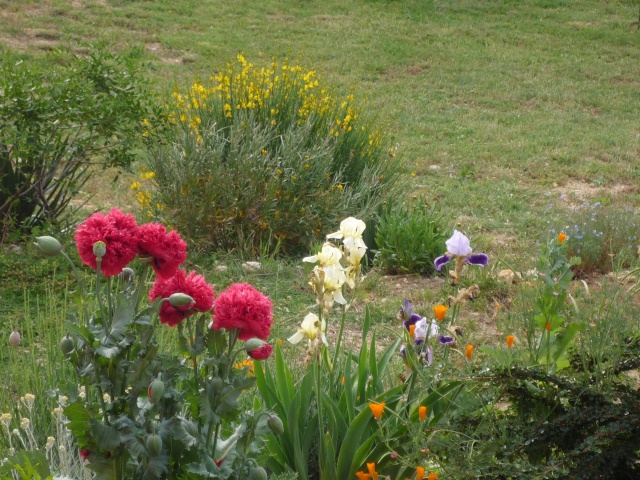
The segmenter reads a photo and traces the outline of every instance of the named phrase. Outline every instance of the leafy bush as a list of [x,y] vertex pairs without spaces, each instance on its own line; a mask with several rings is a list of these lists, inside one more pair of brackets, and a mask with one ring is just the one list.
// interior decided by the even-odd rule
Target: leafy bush
[[32,62],[20,61],[10,55],[4,55],[0,65],[0,242],[13,233],[25,233],[47,222],[61,222],[67,218],[67,207],[74,196],[97,170],[91,164],[97,164],[106,167],[128,168],[134,158],[134,151],[144,127],[142,123],[147,111],[147,96],[144,84],[137,69],[138,52],[134,51],[118,56],[99,48],[92,49],[86,57],[73,56],[67,66],[43,69]]
[[375,239],[377,247],[377,253],[375,259],[376,264],[385,270],[392,273],[416,273],[429,275],[435,272],[434,260],[445,252],[445,241],[449,235],[446,224],[436,204],[429,206],[421,200],[415,205],[408,207],[401,205],[387,207],[379,216]]
[[391,153],[384,146],[383,135],[363,121],[352,94],[340,101],[318,82],[315,71],[275,62],[266,68],[255,67],[239,55],[236,62],[214,77],[209,87],[196,81],[186,93],[175,92],[170,114],[174,128],[167,143],[157,145],[149,154],[148,168],[154,175],[153,186],[143,197],[145,207],[150,207],[190,237],[206,246],[255,252],[280,248],[285,252],[301,251],[326,232],[326,225],[336,223],[345,210],[364,217],[371,216],[381,202],[395,191],[399,168]]

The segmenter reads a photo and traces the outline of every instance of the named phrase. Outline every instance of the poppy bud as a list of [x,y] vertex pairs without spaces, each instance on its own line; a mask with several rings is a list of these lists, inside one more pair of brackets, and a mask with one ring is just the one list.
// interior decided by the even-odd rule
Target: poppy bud
[[268,478],[267,473],[265,469],[261,467],[255,467],[250,469],[250,479],[253,480],[267,480]]
[[9,345],[12,346],[18,346],[21,342],[21,337],[18,331],[14,331],[10,334],[9,339]]
[[284,426],[282,420],[276,415],[270,415],[267,421],[267,424],[271,431],[276,435],[280,435],[284,433]]
[[169,297],[168,301],[172,306],[177,307],[187,306],[193,303],[195,303],[194,299],[190,296],[183,293],[174,293]]
[[151,456],[156,456],[160,454],[162,450],[162,440],[160,436],[156,434],[152,434],[147,437],[146,442],[146,447],[148,451]]
[[262,340],[258,338],[251,338],[245,342],[245,350],[248,352],[261,348],[265,342]]
[[96,258],[101,259],[105,256],[106,252],[106,245],[103,241],[98,241],[93,244],[93,252],[96,257]]
[[68,335],[61,340],[60,344],[60,348],[61,350],[64,355],[68,355],[74,350],[75,346],[73,338]]
[[62,246],[58,240],[50,236],[43,236],[39,237],[36,237],[36,241],[35,243],[42,251],[45,255],[50,256],[57,256],[62,250]]
[[135,278],[135,274],[134,270],[128,267],[125,267],[120,274],[120,277],[125,281],[131,281]]
[[165,388],[164,384],[160,378],[153,380],[148,389],[148,395],[150,403],[156,403],[162,398],[164,394]]

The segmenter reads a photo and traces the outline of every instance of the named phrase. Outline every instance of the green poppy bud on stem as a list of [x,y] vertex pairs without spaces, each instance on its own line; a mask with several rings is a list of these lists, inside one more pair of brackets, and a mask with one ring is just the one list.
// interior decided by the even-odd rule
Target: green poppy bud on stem
[[67,336],[63,337],[63,338],[60,343],[60,348],[62,352],[64,355],[68,355],[74,350],[75,346],[73,338],[67,335]]
[[284,426],[282,420],[276,415],[270,415],[267,421],[267,424],[271,431],[276,435],[280,435],[284,433]]
[[162,440],[160,436],[156,434],[150,434],[146,440],[146,447],[148,451],[151,456],[156,456],[160,454],[162,450]]
[[268,478],[267,473],[265,469],[261,467],[255,467],[250,469],[250,479],[253,480],[267,480]]
[[93,248],[93,252],[96,257],[97,258],[101,259],[106,253],[106,245],[103,241],[98,241],[94,243]]
[[36,241],[35,243],[42,251],[45,255],[50,256],[56,256],[60,254],[62,250],[62,246],[58,240],[50,236],[42,236],[36,237]]
[[262,340],[258,338],[251,338],[245,342],[245,351],[250,352],[257,349],[262,347],[263,346],[265,342]]
[[158,378],[153,381],[150,385],[148,389],[148,395],[150,403],[156,403],[163,397],[165,389],[164,383]]
[[191,296],[182,293],[174,293],[169,297],[168,301],[172,306],[177,307],[186,306],[196,302]]

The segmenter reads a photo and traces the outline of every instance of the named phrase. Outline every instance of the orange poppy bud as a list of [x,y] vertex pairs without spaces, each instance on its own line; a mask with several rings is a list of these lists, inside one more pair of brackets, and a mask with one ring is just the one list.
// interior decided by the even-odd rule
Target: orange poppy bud
[[419,466],[416,469],[416,480],[424,480],[425,470],[423,467]]
[[508,335],[506,338],[506,342],[508,347],[511,348],[513,345],[515,341],[515,337],[512,335]]
[[385,402],[380,402],[382,403],[369,403],[369,407],[371,410],[375,419],[377,420],[382,416],[385,406]]
[[426,420],[427,416],[427,407],[425,406],[420,406],[419,409],[419,417],[421,421],[422,421]]
[[566,240],[567,236],[565,233],[561,232],[558,236],[558,243],[561,244]]
[[443,321],[446,313],[448,309],[449,308],[444,305],[440,304],[433,307],[434,312],[437,320],[439,321]]
[[467,359],[471,359],[474,347],[474,346],[470,344],[467,344],[466,349],[465,355]]

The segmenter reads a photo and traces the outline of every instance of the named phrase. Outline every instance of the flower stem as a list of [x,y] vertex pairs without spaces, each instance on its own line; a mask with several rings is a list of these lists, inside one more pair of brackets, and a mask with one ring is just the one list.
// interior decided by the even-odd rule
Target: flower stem
[[104,330],[105,340],[108,336],[107,323],[107,318],[105,314],[102,298],[100,291],[101,269],[101,258],[96,258],[97,263],[96,272],[96,288],[95,286],[96,293],[96,297],[98,304],[102,322],[103,330]]

